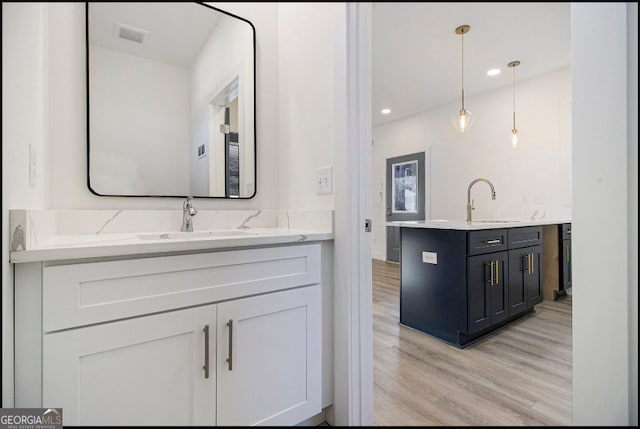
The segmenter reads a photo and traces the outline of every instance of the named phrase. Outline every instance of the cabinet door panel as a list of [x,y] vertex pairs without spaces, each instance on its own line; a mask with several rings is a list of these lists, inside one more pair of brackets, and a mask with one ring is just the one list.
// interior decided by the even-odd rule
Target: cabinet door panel
[[527,301],[527,308],[533,308],[535,304],[542,302],[542,271],[543,267],[542,262],[542,246],[535,246],[526,249],[531,255],[531,264],[530,273],[525,278],[525,290]]
[[[130,426],[162,426],[213,425],[215,421],[215,343],[214,339],[216,306],[201,307],[46,334],[43,343],[43,405],[63,408],[65,424],[71,425]],[[209,378],[204,378],[205,340],[204,325],[209,325]]]
[[562,261],[562,289],[564,290],[568,289],[572,287],[571,268],[571,239],[566,239],[562,241],[563,248],[561,253]]
[[509,275],[508,292],[509,308],[508,312],[509,318],[525,311],[527,307],[525,287],[525,277],[528,276],[529,266],[529,260],[527,255],[531,252],[526,248],[509,251]]
[[219,303],[217,343],[218,402],[217,425],[292,425],[321,412],[321,372],[320,368],[321,346],[320,286],[316,285],[297,289]]
[[473,334],[507,319],[508,308],[507,281],[508,267],[507,252],[497,252],[468,258],[468,287],[467,291],[468,301],[468,333]]
[[490,311],[489,290],[489,279],[491,275],[490,260],[490,256],[484,255],[481,255],[467,258],[468,267],[467,268],[468,277],[467,288],[467,296],[468,334],[473,334],[490,326]]
[[494,325],[507,319],[509,306],[508,299],[508,261],[507,252],[500,252],[492,255],[495,260],[493,285],[490,285],[491,313],[491,325]]

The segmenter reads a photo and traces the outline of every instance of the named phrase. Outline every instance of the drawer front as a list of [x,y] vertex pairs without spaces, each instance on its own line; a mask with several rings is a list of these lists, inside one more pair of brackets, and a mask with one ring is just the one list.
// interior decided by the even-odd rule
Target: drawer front
[[528,227],[512,228],[508,230],[508,237],[509,249],[513,249],[537,245],[542,245],[542,226],[535,226],[533,227]]
[[487,229],[489,230],[468,231],[468,256],[487,253],[506,250],[507,248],[507,229]]
[[571,223],[565,223],[567,224],[562,224],[562,240],[571,239]]
[[43,322],[44,332],[48,332],[102,322],[226,300],[246,296],[320,283],[320,243],[301,245],[193,254],[43,267]]

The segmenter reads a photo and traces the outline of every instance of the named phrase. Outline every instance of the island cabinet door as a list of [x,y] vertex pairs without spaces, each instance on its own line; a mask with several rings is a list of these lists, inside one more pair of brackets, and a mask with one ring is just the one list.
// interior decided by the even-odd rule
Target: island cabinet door
[[214,335],[216,319],[216,305],[210,305],[184,310],[180,310],[45,334],[43,340],[43,406],[63,408],[64,426],[210,426],[215,424],[215,348]]
[[523,313],[527,310],[526,291],[526,277],[528,277],[530,268],[530,252],[528,248],[522,248],[509,251],[509,270],[508,293],[509,304],[508,311],[510,317]]
[[507,282],[507,252],[497,252],[488,254],[468,257],[468,277],[467,288],[468,310],[468,334],[473,334],[507,319],[508,303],[507,290],[505,286]]
[[286,426],[295,425],[321,412],[321,340],[320,285],[314,285],[286,291],[229,301],[218,304],[217,415],[217,426],[251,426],[255,425]]
[[525,278],[526,282],[525,283],[527,303],[527,308],[532,309],[535,304],[542,302],[542,277],[543,279],[542,272],[543,267],[542,262],[542,246],[534,246],[526,249],[530,252],[530,265],[528,274]]
[[510,317],[524,312],[531,309],[542,300],[542,246],[533,246],[509,251],[509,315]]

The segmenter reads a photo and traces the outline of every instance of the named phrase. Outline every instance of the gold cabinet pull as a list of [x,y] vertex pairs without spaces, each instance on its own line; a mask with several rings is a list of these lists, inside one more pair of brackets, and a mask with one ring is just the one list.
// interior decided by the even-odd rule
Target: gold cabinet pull
[[494,239],[490,240],[485,240],[484,243],[487,244],[496,244],[501,243],[501,240],[499,239]]
[[490,273],[489,284],[492,285],[494,284],[494,263],[492,260],[488,265],[490,269]]
[[531,274],[534,274],[535,272],[535,260],[534,255],[535,254],[531,253]]
[[209,324],[205,325],[203,330],[204,334],[204,367],[203,365],[204,373],[204,378],[207,379],[209,378],[209,364],[210,358],[209,354],[210,350],[209,343]]
[[526,254],[526,261],[527,265],[526,272],[527,274],[531,274],[530,265],[530,254]]
[[226,325],[229,327],[228,357],[226,360],[228,363],[228,370],[231,371],[232,369],[232,359],[233,361],[232,352],[233,325],[233,321],[231,318]]
[[500,261],[496,260],[495,265],[496,274],[495,275],[495,284],[498,285],[499,283],[499,262]]

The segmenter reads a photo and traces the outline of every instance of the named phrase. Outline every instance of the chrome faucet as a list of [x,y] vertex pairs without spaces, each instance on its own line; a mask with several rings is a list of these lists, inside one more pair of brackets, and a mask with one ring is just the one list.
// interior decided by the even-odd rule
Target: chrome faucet
[[467,194],[467,212],[466,221],[471,223],[472,219],[472,211],[475,210],[474,202],[471,198],[471,189],[474,184],[480,181],[484,181],[484,182],[488,183],[491,189],[492,200],[496,200],[496,195],[494,187],[492,183],[488,180],[484,178],[477,178],[470,183],[468,187]]
[[192,217],[197,214],[198,210],[191,205],[192,197],[189,195],[183,203],[183,220],[181,230],[183,232],[193,232],[193,228]]

